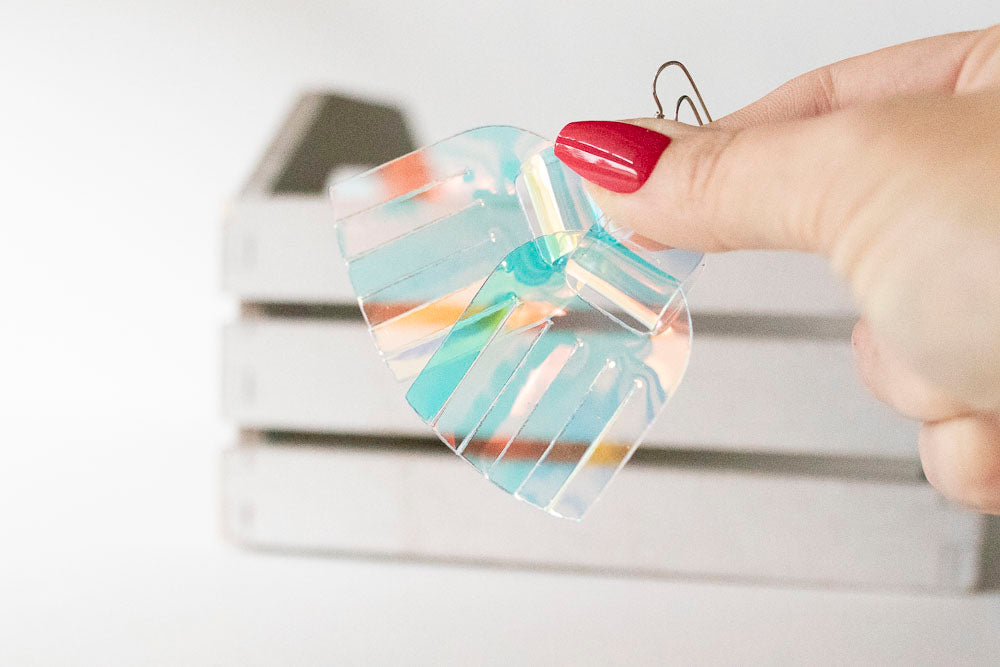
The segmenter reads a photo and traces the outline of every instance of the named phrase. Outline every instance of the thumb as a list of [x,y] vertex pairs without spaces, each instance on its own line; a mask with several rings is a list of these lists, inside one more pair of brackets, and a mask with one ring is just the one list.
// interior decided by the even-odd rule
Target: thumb
[[[668,246],[705,251],[741,249],[790,249],[824,253],[839,224],[850,213],[852,203],[871,192],[871,183],[859,178],[855,141],[845,141],[844,133],[858,131],[836,113],[819,118],[733,130],[708,126],[700,128],[662,119],[639,119],[626,122],[592,121],[569,123],[556,139],[555,153],[565,164],[596,186],[589,189],[600,207],[611,219]],[[841,177],[851,168],[851,178]]]

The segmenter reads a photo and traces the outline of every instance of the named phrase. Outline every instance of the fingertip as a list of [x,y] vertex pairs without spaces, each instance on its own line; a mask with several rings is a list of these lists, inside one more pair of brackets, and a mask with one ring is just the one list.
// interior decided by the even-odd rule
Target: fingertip
[[816,156],[811,127],[759,128],[734,132],[712,127],[698,128],[663,119],[637,119],[633,121],[587,121],[567,124],[556,141],[557,156],[586,180],[608,191],[594,197],[607,215],[624,225],[670,247],[709,252],[743,249],[777,249],[818,250],[810,232],[811,218],[800,213],[816,192],[824,190],[825,172],[818,176],[813,166]]
[[939,491],[948,498],[964,506],[987,513],[1000,513],[1000,417],[993,415],[977,415],[924,424],[918,442],[920,456],[926,478]]
[[586,180],[612,192],[623,194],[630,194],[640,189],[650,176],[661,155],[671,143],[671,137],[663,133],[634,124],[617,121],[579,121],[567,124],[560,132],[555,142],[554,151],[557,158]]
[[852,346],[855,364],[859,377],[868,390],[878,399],[906,417],[927,421],[935,421],[952,418],[971,413],[970,408],[959,401],[955,400],[922,377],[890,346],[874,333],[868,321],[862,317],[852,331]]

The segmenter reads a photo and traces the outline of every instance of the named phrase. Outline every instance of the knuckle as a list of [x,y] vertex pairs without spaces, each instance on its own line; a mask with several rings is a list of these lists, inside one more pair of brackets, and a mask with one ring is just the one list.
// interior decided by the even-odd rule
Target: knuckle
[[967,92],[996,84],[1000,76],[1000,23],[975,33],[974,41],[960,66],[954,85],[955,92]]
[[900,169],[899,164],[910,150],[903,147],[909,141],[897,126],[887,132],[884,119],[893,116],[893,110],[881,106],[861,108],[837,115],[824,128],[825,134],[819,138],[825,146],[834,146],[833,150],[847,150],[849,154],[839,154],[816,178],[822,185],[813,192],[814,201],[806,201],[805,220],[802,225],[803,235],[833,261],[834,267],[853,285],[869,264],[880,261],[883,240],[896,206],[902,201],[895,195],[909,187],[902,179],[912,179],[913,171],[907,168]]
[[682,216],[689,222],[698,224],[710,234],[714,246],[720,249],[729,249],[732,245],[718,235],[719,222],[718,216],[720,196],[724,189],[725,176],[724,171],[725,157],[738,137],[738,133],[711,131],[712,134],[692,148],[685,161],[678,181],[681,185],[676,198]]
[[800,108],[803,115],[808,116],[824,115],[840,107],[840,100],[834,67],[828,66],[802,74],[779,86],[772,95],[777,99],[783,100],[787,105]]
[[824,114],[840,107],[837,85],[834,76],[833,67],[824,67],[807,74],[808,80],[807,84],[813,107],[813,112],[817,114]]

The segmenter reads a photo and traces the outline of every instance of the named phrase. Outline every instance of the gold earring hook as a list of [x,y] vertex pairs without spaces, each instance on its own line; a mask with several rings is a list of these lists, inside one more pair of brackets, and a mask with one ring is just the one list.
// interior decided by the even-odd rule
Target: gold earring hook
[[[656,118],[664,118],[663,109],[657,94],[657,84],[660,74],[667,68],[673,66],[680,68],[689,82],[707,122],[712,122],[711,116],[699,90],[686,66],[679,61],[673,60],[662,64],[657,70],[654,76],[652,88],[653,96],[657,109]],[[686,101],[694,113],[699,125],[702,124],[702,119],[692,99],[687,95],[682,95],[677,101],[675,112],[675,120],[677,119],[682,104]]]
[[701,116],[691,97],[687,95],[682,95],[677,101],[675,111],[674,120],[678,122],[681,108],[685,102],[686,102],[693,113],[699,126],[705,124]]

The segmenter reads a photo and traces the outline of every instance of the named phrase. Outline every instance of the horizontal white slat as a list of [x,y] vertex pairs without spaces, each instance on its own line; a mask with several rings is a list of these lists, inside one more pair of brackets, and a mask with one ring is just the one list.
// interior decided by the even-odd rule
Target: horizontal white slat
[[628,465],[581,524],[557,519],[519,502],[494,487],[455,456],[298,445],[243,445],[226,453],[223,465],[223,517],[226,534],[234,541],[252,547],[424,557],[664,575],[701,576],[948,590],[969,589],[976,582],[983,527],[983,517],[948,505],[927,484],[783,476]]
[[354,303],[355,297],[348,280],[346,266],[340,255],[333,220],[332,204],[327,198],[308,196],[287,196],[271,198],[250,198],[234,201],[223,220],[223,282],[225,289],[243,300],[267,302]]
[[[351,303],[355,301],[337,245],[331,203],[323,197],[244,198],[231,206],[224,223],[224,285],[228,291],[244,301],[323,303]],[[850,315],[855,310],[843,285],[833,277],[823,261],[816,257],[787,252],[737,252],[710,256],[693,286],[690,297],[692,312],[750,312],[817,315]]]
[[[868,395],[853,374],[849,342],[718,338],[696,335],[692,357],[685,380],[646,439],[647,445],[694,447],[707,449],[914,458],[916,425],[895,415]],[[233,323],[224,331],[224,407],[229,420],[251,428],[385,434],[432,435],[404,401],[403,392],[379,358],[361,322],[263,319]]]

